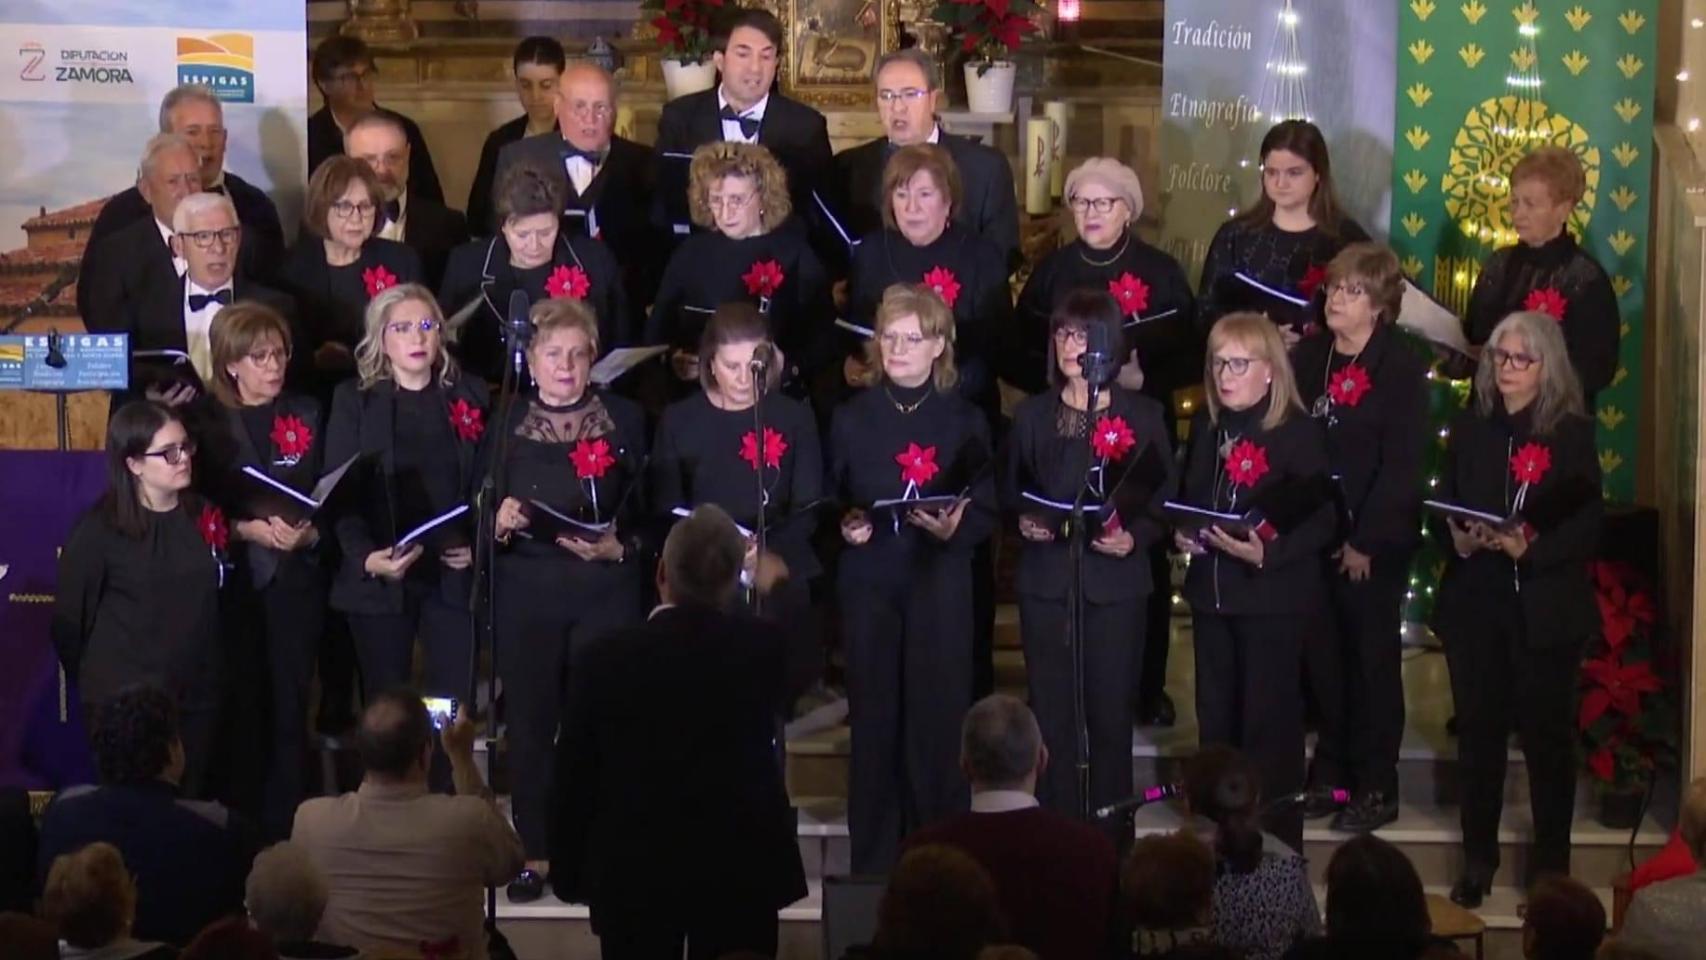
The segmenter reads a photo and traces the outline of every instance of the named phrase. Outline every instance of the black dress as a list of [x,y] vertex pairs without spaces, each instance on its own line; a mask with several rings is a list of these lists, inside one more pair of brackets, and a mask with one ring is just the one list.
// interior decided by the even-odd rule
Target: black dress
[[1571,363],[1581,380],[1587,409],[1593,411],[1595,394],[1609,386],[1617,373],[1621,322],[1617,296],[1603,267],[1566,232],[1538,248],[1521,243],[1497,250],[1488,257],[1477,280],[1464,319],[1467,338],[1474,344],[1484,344],[1499,321],[1518,310],[1539,310],[1553,316],[1561,325]]
[[1367,233],[1353,220],[1346,216],[1332,231],[1319,225],[1303,231],[1284,231],[1271,222],[1255,225],[1235,218],[1219,227],[1207,251],[1199,285],[1199,319],[1205,332],[1225,313],[1244,308],[1263,309],[1250,302],[1249,289],[1233,278],[1239,272],[1262,284],[1292,296],[1311,301],[1303,316],[1306,322],[1318,325],[1325,292],[1322,288],[1326,265],[1348,244],[1369,240]]
[[[305,230],[276,277],[280,287],[295,298],[307,342],[294,344],[294,353],[312,358],[323,344],[337,342],[353,351],[365,334],[365,312],[370,299],[384,288],[401,283],[423,283],[425,273],[415,250],[401,243],[372,236],[363,244],[359,258],[348,266],[330,266],[326,259],[324,241]],[[314,395],[327,406],[336,384],[355,373],[354,359],[344,363],[316,368]]]
[[[853,871],[883,874],[895,864],[903,838],[919,827],[965,808],[969,797],[957,769],[960,721],[970,705],[973,632],[972,566],[975,548],[992,534],[997,518],[989,429],[982,412],[956,393],[941,393],[929,384],[908,390],[884,380],[836,409],[831,432],[830,491],[850,509],[865,509],[874,530],[865,545],[844,547],[839,562],[837,592],[844,635],[853,748],[849,810]],[[904,514],[870,509],[875,500],[958,494],[970,498],[954,536],[945,542],[905,521]]]

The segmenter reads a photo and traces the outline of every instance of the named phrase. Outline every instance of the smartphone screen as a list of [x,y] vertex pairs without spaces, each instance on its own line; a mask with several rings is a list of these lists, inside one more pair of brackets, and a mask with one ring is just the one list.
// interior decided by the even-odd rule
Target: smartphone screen
[[421,698],[428,712],[434,729],[442,731],[446,727],[455,721],[458,713],[459,703],[457,699],[449,697],[428,697]]

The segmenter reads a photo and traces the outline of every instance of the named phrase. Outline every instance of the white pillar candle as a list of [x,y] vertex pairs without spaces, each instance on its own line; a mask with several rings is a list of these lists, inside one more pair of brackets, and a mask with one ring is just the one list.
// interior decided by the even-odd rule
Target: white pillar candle
[[1050,196],[1056,199],[1062,197],[1066,165],[1066,135],[1069,107],[1065,101],[1051,100],[1044,104],[1044,115],[1051,120],[1053,127],[1051,158]]
[[1050,119],[1046,116],[1029,118],[1025,125],[1026,137],[1025,158],[1026,170],[1025,207],[1028,214],[1046,214],[1051,208],[1050,186],[1053,125]]

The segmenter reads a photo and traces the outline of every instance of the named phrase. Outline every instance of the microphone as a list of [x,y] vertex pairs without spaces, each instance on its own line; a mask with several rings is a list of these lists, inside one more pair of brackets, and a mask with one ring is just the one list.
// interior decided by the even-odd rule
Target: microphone
[[530,300],[526,291],[517,289],[511,292],[507,317],[504,329],[504,337],[511,349],[518,352],[526,349],[532,339],[534,328],[529,316]]
[[1095,819],[1105,820],[1123,813],[1135,810],[1153,803],[1174,798],[1184,793],[1184,786],[1179,783],[1168,783],[1149,787],[1131,797],[1096,809],[1093,815]]
[[54,369],[63,369],[69,364],[62,351],[62,337],[57,328],[51,328],[48,335],[47,354],[44,361],[47,366]]
[[748,366],[756,377],[761,376],[769,370],[775,359],[775,348],[768,340],[757,345],[754,350]]
[[[1313,791],[1309,790],[1304,790],[1276,798],[1263,806],[1259,813],[1265,814],[1286,806],[1305,802],[1310,796]],[[1350,803],[1351,795],[1348,790],[1341,788],[1329,788],[1328,795],[1335,806],[1344,806]]]
[[1096,388],[1104,387],[1114,379],[1120,366],[1118,345],[1115,331],[1104,324],[1094,323],[1086,329],[1086,348],[1079,358],[1080,367],[1088,384]]

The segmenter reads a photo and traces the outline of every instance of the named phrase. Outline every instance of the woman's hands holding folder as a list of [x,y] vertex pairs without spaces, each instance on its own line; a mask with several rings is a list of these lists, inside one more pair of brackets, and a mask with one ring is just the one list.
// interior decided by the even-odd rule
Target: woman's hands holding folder
[[591,542],[577,540],[566,535],[558,537],[556,543],[582,560],[590,562],[618,562],[624,558],[625,548],[613,530],[607,530],[599,540]]
[[514,532],[527,527],[530,521],[519,500],[513,497],[507,497],[500,503],[495,520],[496,538],[501,542],[507,542]]
[[318,531],[308,520],[294,526],[278,517],[247,519],[236,524],[236,530],[240,538],[263,547],[284,552],[289,552],[309,547],[318,541]]
[[1019,532],[1024,539],[1036,542],[1048,542],[1055,539],[1053,531],[1047,524],[1031,514],[1021,514],[1018,520]]
[[1263,565],[1265,557],[1265,544],[1253,529],[1249,532],[1247,539],[1238,539],[1226,533],[1217,526],[1211,526],[1205,530],[1205,537],[1209,545],[1235,558],[1259,568]]
[[1463,523],[1455,519],[1448,519],[1454,550],[1462,557],[1469,557],[1475,550],[1482,549],[1502,552],[1515,561],[1525,555],[1529,545],[1529,539],[1524,529],[1520,527],[1504,532],[1484,523],[1477,522]]
[[869,542],[873,534],[873,526],[864,511],[855,509],[850,511],[842,518],[840,527],[843,538],[850,546],[862,546]]
[[1196,536],[1183,530],[1176,530],[1174,534],[1175,548],[1188,556],[1202,555],[1206,553],[1206,548]]
[[910,510],[907,515],[907,522],[924,530],[943,542],[950,540],[957,530],[969,501],[961,498],[950,508],[939,511],[932,511],[920,509]]
[[422,556],[424,549],[420,543],[413,543],[400,554],[394,552],[394,548],[384,548],[374,551],[367,556],[364,562],[364,569],[369,575],[392,581],[400,580],[411,565]]
[[1372,557],[1357,550],[1348,544],[1344,544],[1332,555],[1339,565],[1339,572],[1353,582],[1360,582],[1368,580],[1371,574]]
[[1118,558],[1122,558],[1130,554],[1135,547],[1135,539],[1130,531],[1120,528],[1115,529],[1107,529],[1090,543],[1091,548],[1102,554]]

